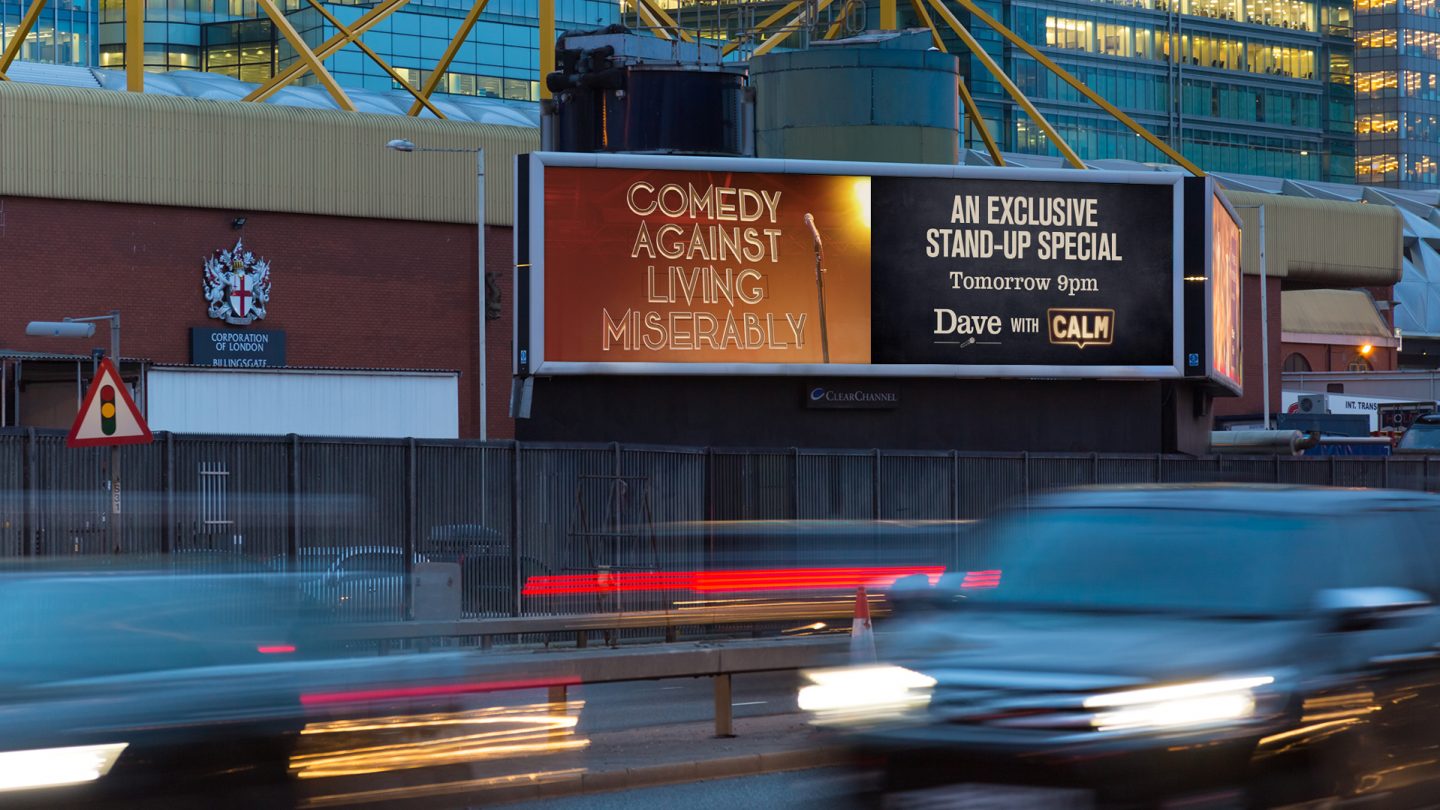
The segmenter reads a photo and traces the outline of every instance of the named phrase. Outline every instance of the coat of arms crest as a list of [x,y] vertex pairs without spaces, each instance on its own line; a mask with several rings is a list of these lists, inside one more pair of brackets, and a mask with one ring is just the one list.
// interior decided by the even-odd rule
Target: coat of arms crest
[[242,240],[238,240],[233,249],[219,250],[205,260],[203,286],[209,316],[236,325],[246,325],[265,318],[271,288],[269,263],[243,248]]

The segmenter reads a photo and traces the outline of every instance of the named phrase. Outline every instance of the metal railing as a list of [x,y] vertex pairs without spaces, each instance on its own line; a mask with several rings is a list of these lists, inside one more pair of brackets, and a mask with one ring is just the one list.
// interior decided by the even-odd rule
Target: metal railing
[[[439,441],[193,436],[160,433],[152,445],[126,448],[122,464],[124,515],[119,554],[164,554],[224,565],[240,560],[262,566],[330,561],[338,550],[366,547],[402,558],[462,563],[464,612],[469,618],[629,612],[666,609],[695,595],[682,590],[521,594],[533,577],[637,571],[690,571],[726,566],[748,557],[804,565],[815,541],[780,526],[739,539],[725,534],[731,522],[816,520],[965,521],[1051,488],[1095,484],[1224,481],[1386,487],[1440,492],[1440,460],[1425,457],[1331,457],[988,453],[867,450],[753,449]],[[105,543],[108,500],[99,451],[67,449],[59,432],[0,430],[0,558],[117,553]],[[916,537],[913,563],[927,562],[963,571],[985,566],[985,535],[942,525]],[[364,620],[405,619],[404,576],[380,583]],[[867,542],[875,560],[884,559],[895,536],[878,533]]]

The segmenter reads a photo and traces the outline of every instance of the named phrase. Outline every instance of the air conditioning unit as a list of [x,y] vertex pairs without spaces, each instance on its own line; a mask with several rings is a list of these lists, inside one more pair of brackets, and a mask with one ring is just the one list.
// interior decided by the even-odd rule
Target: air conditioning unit
[[1298,396],[1297,402],[1298,406],[1298,412],[1304,414],[1326,414],[1330,413],[1328,402],[1327,394],[1304,394]]

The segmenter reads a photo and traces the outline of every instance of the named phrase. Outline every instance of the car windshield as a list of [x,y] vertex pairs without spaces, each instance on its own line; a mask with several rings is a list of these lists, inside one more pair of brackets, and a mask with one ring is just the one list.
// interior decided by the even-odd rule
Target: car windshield
[[1409,428],[1401,437],[1397,446],[1404,449],[1440,449],[1440,424],[1416,424]]
[[1314,591],[1328,579],[1323,572],[1338,562],[1323,551],[1331,528],[1323,521],[1303,516],[1193,510],[1084,508],[1080,509],[1041,509],[1000,519],[992,528],[997,534],[1001,580],[995,589],[966,591],[972,604],[1048,609],[1136,612],[1176,612],[1243,617],[1298,613],[1306,607]]

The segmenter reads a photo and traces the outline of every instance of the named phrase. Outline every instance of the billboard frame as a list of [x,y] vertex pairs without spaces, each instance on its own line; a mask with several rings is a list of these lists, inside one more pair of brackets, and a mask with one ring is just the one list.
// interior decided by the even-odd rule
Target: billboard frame
[[[883,377],[1145,380],[1178,380],[1184,378],[1185,318],[1183,279],[1186,262],[1184,228],[1187,221],[1182,173],[1155,171],[1097,171],[837,161],[625,154],[531,152],[516,155],[516,256],[514,369],[517,377],[577,375],[686,376]],[[545,168],[552,167],[644,170],[1001,180],[1170,186],[1172,190],[1172,302],[1171,361],[1168,365],[1027,365],[714,363],[551,361],[545,359]]]

